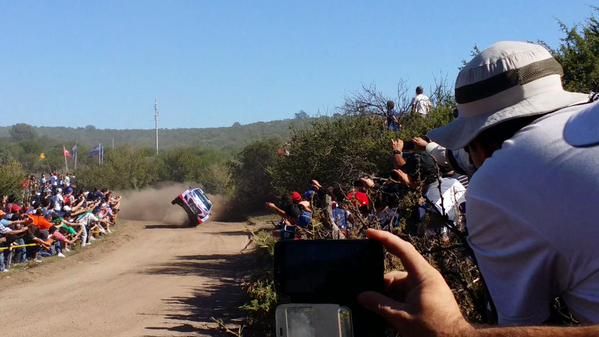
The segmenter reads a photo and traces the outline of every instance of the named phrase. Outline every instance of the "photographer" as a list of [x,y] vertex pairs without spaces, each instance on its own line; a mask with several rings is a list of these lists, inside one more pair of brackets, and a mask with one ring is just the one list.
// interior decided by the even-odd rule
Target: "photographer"
[[411,140],[415,150],[426,152],[432,156],[440,167],[448,173],[448,175],[457,178],[466,188],[468,183],[468,177],[471,177],[476,169],[471,162],[468,154],[464,149],[450,150],[432,141],[425,137],[416,137]]
[[[456,81],[455,95],[460,115],[454,121],[429,133],[431,139],[450,149],[467,148],[472,162],[478,168],[470,182],[467,201],[468,239],[497,310],[499,325],[541,325],[551,318],[551,303],[559,296],[576,319],[583,323],[599,323],[599,254],[597,216],[591,211],[599,202],[599,135],[597,131],[599,106],[589,95],[564,91],[561,81],[562,68],[549,51],[540,45],[521,42],[504,41],[495,44],[475,57],[460,72]],[[491,85],[490,78],[497,79],[497,84]]]
[[444,239],[448,238],[448,233],[446,223],[448,221],[455,223],[459,223],[462,206],[465,201],[465,188],[457,179],[440,177],[438,168],[433,158],[426,153],[416,152],[401,155],[402,166],[393,170],[393,177],[407,187],[420,193],[424,199],[420,204],[419,211],[420,220],[427,214],[433,216],[441,217],[440,221],[436,221],[432,229],[440,231]]

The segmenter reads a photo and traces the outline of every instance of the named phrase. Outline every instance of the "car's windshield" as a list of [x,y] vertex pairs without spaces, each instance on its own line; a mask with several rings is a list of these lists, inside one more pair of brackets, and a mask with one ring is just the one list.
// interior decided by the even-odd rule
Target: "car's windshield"
[[203,193],[201,190],[194,190],[193,192],[205,206],[208,211],[211,209],[212,205],[211,203]]

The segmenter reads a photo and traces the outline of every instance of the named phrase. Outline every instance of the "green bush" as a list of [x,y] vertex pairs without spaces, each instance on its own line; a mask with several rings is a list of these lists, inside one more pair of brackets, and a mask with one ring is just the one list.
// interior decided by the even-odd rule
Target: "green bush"
[[243,337],[268,337],[273,336],[274,327],[275,311],[277,303],[277,298],[274,286],[274,279],[272,270],[275,241],[270,229],[264,229],[252,234],[253,241],[255,249],[253,255],[255,258],[255,271],[242,283],[242,288],[249,297],[249,301],[240,307],[244,311],[248,314],[247,325],[244,331]]
[[13,196],[20,200],[22,196],[22,191],[21,184],[25,178],[26,175],[23,169],[21,164],[15,161],[11,161],[7,163],[0,165],[0,194],[7,196]]
[[563,23],[560,22],[561,31],[566,35],[561,40],[560,46],[553,52],[554,56],[561,64],[564,70],[563,80],[565,89],[573,91],[586,93],[592,91],[599,92],[599,18],[595,16],[599,11],[599,7],[593,7],[593,13],[581,27],[568,27]]
[[268,139],[255,142],[247,146],[236,156],[235,160],[229,162],[230,178],[230,186],[232,190],[232,203],[237,211],[253,211],[257,209],[262,208],[265,201],[272,197],[273,193],[271,172],[272,166],[276,161],[276,154],[280,144],[279,139]]
[[392,134],[386,131],[383,119],[377,116],[345,116],[334,118],[316,120],[311,128],[294,131],[288,145],[289,156],[283,157],[277,160],[272,167],[272,174],[275,190],[280,193],[292,190],[302,190],[307,187],[311,179],[316,179],[328,185],[342,184],[346,185],[364,174],[377,174],[390,171],[390,147]]
[[153,157],[149,151],[138,150],[128,147],[123,147],[112,151],[107,151],[105,155],[104,163],[100,165],[91,166],[77,171],[77,176],[80,187],[88,188],[101,187],[108,187],[112,189],[139,189],[145,187],[158,181],[158,167],[159,163],[155,157]]

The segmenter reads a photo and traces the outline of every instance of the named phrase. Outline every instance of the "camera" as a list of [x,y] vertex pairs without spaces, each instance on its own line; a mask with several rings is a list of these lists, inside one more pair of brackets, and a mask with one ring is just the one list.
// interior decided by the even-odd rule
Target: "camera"
[[275,246],[274,267],[275,286],[279,301],[276,318],[277,337],[323,336],[356,337],[377,337],[384,336],[384,323],[380,317],[360,306],[357,302],[357,295],[368,290],[382,292],[384,287],[384,250],[379,242],[368,240],[290,240],[278,242]]

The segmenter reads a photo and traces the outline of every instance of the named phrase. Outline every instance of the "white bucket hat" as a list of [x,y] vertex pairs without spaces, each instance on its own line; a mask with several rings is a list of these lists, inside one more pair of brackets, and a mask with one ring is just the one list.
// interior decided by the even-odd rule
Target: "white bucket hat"
[[522,42],[503,41],[496,43],[472,59],[459,73],[455,85],[455,96],[459,114],[457,118],[446,126],[432,130],[428,136],[433,140],[450,149],[463,148],[482,131],[499,123],[515,118],[546,114],[568,106],[588,101],[588,95],[563,91],[561,80],[564,71],[560,65],[545,48],[540,45]]

